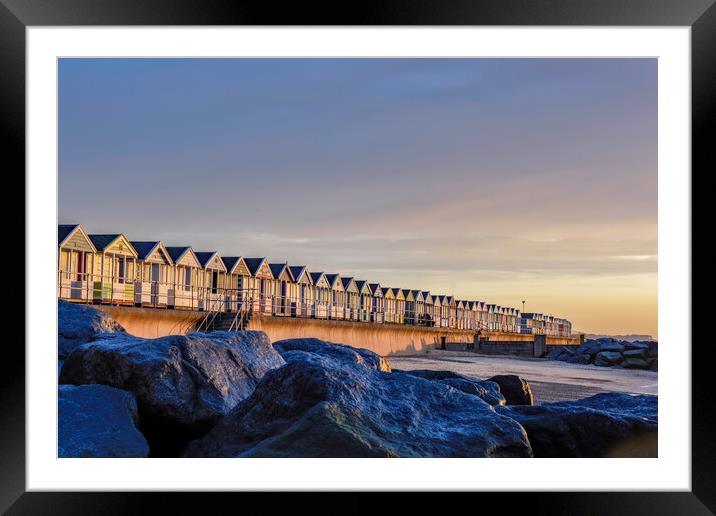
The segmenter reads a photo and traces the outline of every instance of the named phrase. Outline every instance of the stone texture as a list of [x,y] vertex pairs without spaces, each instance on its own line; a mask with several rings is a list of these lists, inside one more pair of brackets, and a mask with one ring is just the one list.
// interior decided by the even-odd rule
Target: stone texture
[[393,371],[443,383],[468,394],[478,396],[490,405],[504,405],[506,402],[504,395],[500,392],[500,387],[495,381],[485,381],[475,378],[448,371],[422,370],[395,370]]
[[179,446],[184,438],[203,434],[238,403],[249,396],[267,371],[283,365],[284,361],[271,345],[263,332],[216,332],[206,334],[196,333],[183,336],[169,336],[156,339],[147,339],[116,335],[79,346],[69,356],[62,367],[60,383],[82,384],[99,383],[133,392],[137,400],[145,434],[150,438],[154,453],[155,445]]
[[136,426],[138,416],[136,402],[131,393],[118,389],[101,385],[84,385],[78,386],[60,385],[58,392],[58,457],[80,457],[85,458],[102,457],[106,458],[119,457],[147,457],[149,450],[147,442]]
[[317,355],[334,360],[342,361],[348,364],[364,365],[380,371],[390,372],[391,368],[387,360],[379,355],[367,349],[353,347],[342,344],[333,343],[314,338],[297,338],[274,341],[273,346],[282,356],[288,362],[307,359]]
[[550,403],[534,406],[514,406],[496,407],[497,411],[518,421],[527,432],[535,457],[596,457],[619,456],[657,456],[657,397],[648,395],[635,396],[622,393],[604,393],[576,401]]
[[468,394],[437,381],[428,380],[404,373],[389,373],[316,354],[312,360],[289,361],[286,366],[268,372],[250,397],[236,407],[202,439],[192,442],[184,454],[189,457],[530,457],[531,451],[524,430],[512,419],[498,415],[493,408],[477,396]]
[[99,334],[119,332],[124,334],[125,330],[113,318],[104,312],[87,305],[68,302],[63,300],[58,300],[58,352],[59,358],[64,358],[70,354],[73,349],[82,344],[94,340]]
[[535,400],[530,385],[523,379],[516,375],[495,375],[488,380],[498,384],[501,392],[505,398],[507,405],[535,405]]

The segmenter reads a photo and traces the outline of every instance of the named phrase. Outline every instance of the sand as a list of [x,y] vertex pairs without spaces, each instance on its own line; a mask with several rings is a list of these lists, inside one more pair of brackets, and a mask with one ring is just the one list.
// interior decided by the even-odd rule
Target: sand
[[578,365],[544,359],[485,355],[461,351],[432,350],[426,354],[407,356],[392,356],[387,358],[393,368],[406,370],[417,369],[448,370],[482,379],[486,379],[497,374],[516,374],[529,381],[537,402],[559,401],[583,398],[602,392],[615,391],[638,394],[658,394],[657,387],[658,373],[650,371],[608,368],[589,365]]

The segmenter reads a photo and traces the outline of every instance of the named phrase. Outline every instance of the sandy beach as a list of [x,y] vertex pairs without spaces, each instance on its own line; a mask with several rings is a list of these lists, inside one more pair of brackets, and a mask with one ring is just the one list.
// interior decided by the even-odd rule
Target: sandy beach
[[458,373],[483,379],[499,374],[517,374],[530,383],[537,402],[545,402],[578,399],[602,392],[617,391],[638,394],[658,394],[657,388],[658,372],[632,369],[619,369],[586,365],[578,365],[544,359],[483,355],[470,352],[434,350],[427,354],[408,356],[393,356],[388,358],[392,368],[407,370],[419,369],[442,370],[450,370]]

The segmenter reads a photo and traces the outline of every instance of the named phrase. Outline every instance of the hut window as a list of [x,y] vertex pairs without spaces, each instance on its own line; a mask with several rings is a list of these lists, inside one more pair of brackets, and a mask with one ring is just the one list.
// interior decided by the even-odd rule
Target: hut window
[[218,275],[218,271],[212,271],[211,276],[211,289],[212,293],[217,293]]

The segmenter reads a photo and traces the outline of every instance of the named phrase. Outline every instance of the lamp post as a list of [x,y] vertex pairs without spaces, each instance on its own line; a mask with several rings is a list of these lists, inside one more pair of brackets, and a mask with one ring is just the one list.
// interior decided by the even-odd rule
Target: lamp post
[[522,303],[523,307],[522,311],[524,314],[525,309],[525,305],[526,301],[524,300],[522,300]]

